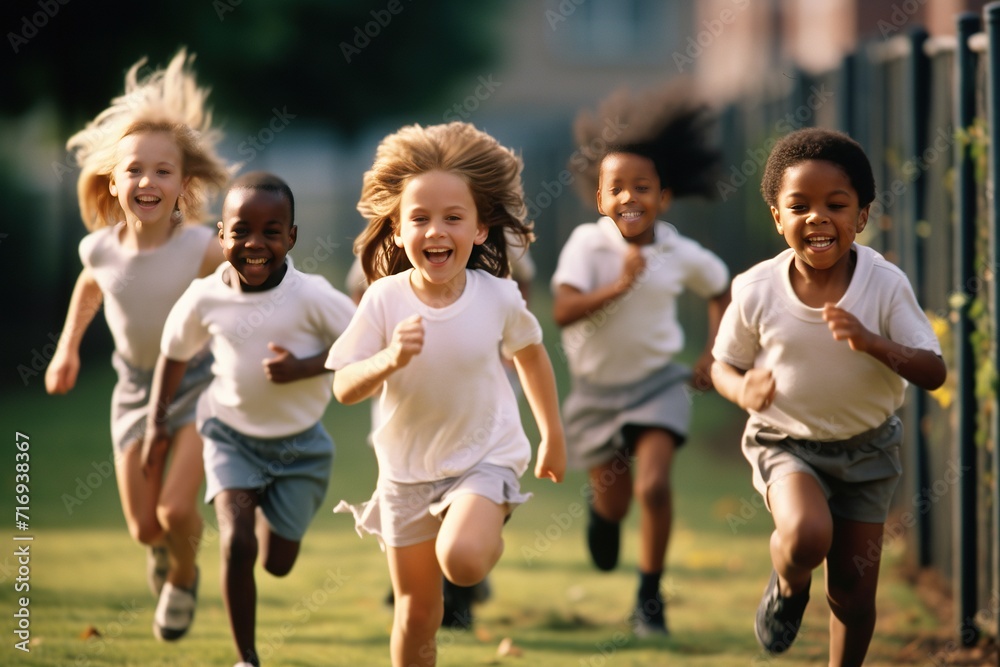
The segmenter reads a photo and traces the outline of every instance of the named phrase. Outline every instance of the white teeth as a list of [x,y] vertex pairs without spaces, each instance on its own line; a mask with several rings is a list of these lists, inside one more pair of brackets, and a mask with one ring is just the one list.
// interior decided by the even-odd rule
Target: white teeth
[[258,265],[262,265],[267,263],[267,258],[248,258],[244,260],[247,264]]
[[155,203],[159,201],[159,198],[154,196],[139,196],[135,199],[142,203]]
[[449,252],[449,250],[445,249],[428,249],[426,252],[429,254],[441,254]]
[[621,218],[627,220],[632,220],[637,219],[641,217],[642,213],[637,211],[630,211],[621,213]]
[[834,239],[830,237],[816,237],[805,240],[810,246],[818,248],[828,247],[834,243]]

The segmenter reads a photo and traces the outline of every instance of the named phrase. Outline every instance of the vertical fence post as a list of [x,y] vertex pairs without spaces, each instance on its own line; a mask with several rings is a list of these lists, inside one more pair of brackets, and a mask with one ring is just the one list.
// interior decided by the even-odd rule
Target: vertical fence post
[[[903,140],[905,148],[905,159],[914,159],[921,165],[928,140],[927,134],[930,92],[929,60],[924,47],[929,35],[925,28],[917,28],[908,35],[910,46],[905,69],[903,108],[908,110],[904,117],[906,131]],[[916,230],[925,217],[925,191],[927,179],[925,169],[920,169],[907,192],[908,203],[900,210],[911,213],[911,220],[901,219],[897,221],[901,263],[911,279],[919,303],[926,303],[926,295],[924,271],[924,242]],[[914,481],[917,490],[929,488],[931,484],[927,449],[928,445],[923,423],[927,408],[925,393],[911,386],[908,390],[905,431],[912,442]],[[919,512],[917,519],[917,556],[921,567],[931,565],[933,530],[931,512]]]
[[[954,514],[953,529],[955,534],[954,573],[955,608],[960,640],[967,646],[972,644],[979,635],[974,623],[977,587],[977,485],[975,436],[977,421],[977,406],[975,394],[975,364],[971,340],[974,329],[969,312],[975,293],[976,186],[971,144],[956,140],[955,145],[956,180],[955,185],[955,294],[959,301],[957,309],[955,361],[958,380],[956,391],[957,420],[956,437],[956,453],[960,472]],[[970,37],[981,29],[981,20],[976,14],[964,13],[957,17],[955,121],[958,130],[968,130],[973,124],[976,113],[976,81],[977,59],[969,44]]]

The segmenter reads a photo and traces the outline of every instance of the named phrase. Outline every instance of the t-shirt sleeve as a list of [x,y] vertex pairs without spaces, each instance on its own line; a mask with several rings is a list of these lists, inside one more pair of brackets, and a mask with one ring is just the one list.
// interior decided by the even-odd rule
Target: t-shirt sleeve
[[722,294],[728,285],[730,274],[727,266],[717,255],[694,241],[690,241],[690,246],[687,253],[688,259],[688,269],[685,281],[685,286],[701,298],[711,298]]
[[357,361],[367,359],[386,347],[387,339],[384,323],[384,315],[380,315],[378,294],[381,286],[376,283],[366,291],[362,298],[357,310],[341,334],[332,345],[325,364],[326,368],[335,371]]
[[510,280],[503,280],[504,303],[509,304],[508,313],[505,323],[501,343],[501,353],[508,358],[512,358],[519,350],[542,341],[542,331],[537,319],[529,310],[514,281]]
[[573,231],[561,250],[555,271],[551,280],[551,288],[554,293],[560,285],[567,285],[583,292],[589,292],[596,288],[596,275],[589,265],[591,255],[586,246],[587,226],[580,226]]
[[342,335],[348,327],[356,309],[354,303],[348,296],[337,290],[323,277],[317,275],[311,277],[314,282],[318,297],[315,310],[319,332],[328,346],[332,346],[336,339]]
[[723,314],[712,350],[712,354],[715,359],[744,370],[752,369],[759,347],[759,339],[758,334],[746,320],[743,314],[744,304],[734,286],[733,299]]
[[204,348],[210,339],[210,332],[200,313],[198,306],[200,294],[197,280],[181,296],[171,309],[166,320],[161,338],[161,353],[167,358],[180,361],[188,361]]
[[888,317],[886,321],[886,337],[906,347],[923,350],[928,350],[940,356],[942,352],[939,341],[926,315],[920,306],[910,284],[905,275],[901,274],[893,293]]

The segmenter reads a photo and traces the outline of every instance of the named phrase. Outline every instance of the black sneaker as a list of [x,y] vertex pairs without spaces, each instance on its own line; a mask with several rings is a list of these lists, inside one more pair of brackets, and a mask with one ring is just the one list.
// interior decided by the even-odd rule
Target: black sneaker
[[587,529],[587,541],[589,552],[596,567],[604,571],[612,571],[616,566],[618,561],[620,546],[620,522],[609,521],[594,510],[593,506],[589,506],[589,519]]
[[658,592],[655,599],[649,599],[637,605],[629,617],[629,622],[633,631],[638,639],[657,636],[665,636],[669,634],[665,617],[665,604],[661,596]]
[[764,650],[775,655],[785,652],[794,641],[799,631],[803,614],[809,599],[809,586],[799,593],[788,597],[780,597],[777,572],[772,570],[771,576],[757,611],[755,626],[755,636]]
[[456,585],[445,578],[443,587],[444,611],[442,622],[442,627],[455,629],[466,630],[470,629],[473,623],[471,607],[473,602],[474,586],[465,587]]

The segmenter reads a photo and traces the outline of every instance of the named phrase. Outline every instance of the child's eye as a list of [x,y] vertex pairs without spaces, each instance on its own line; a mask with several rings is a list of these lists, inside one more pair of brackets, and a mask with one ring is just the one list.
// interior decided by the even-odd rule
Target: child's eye
[[612,195],[616,195],[620,193],[621,189],[617,187],[613,187],[609,190]]

